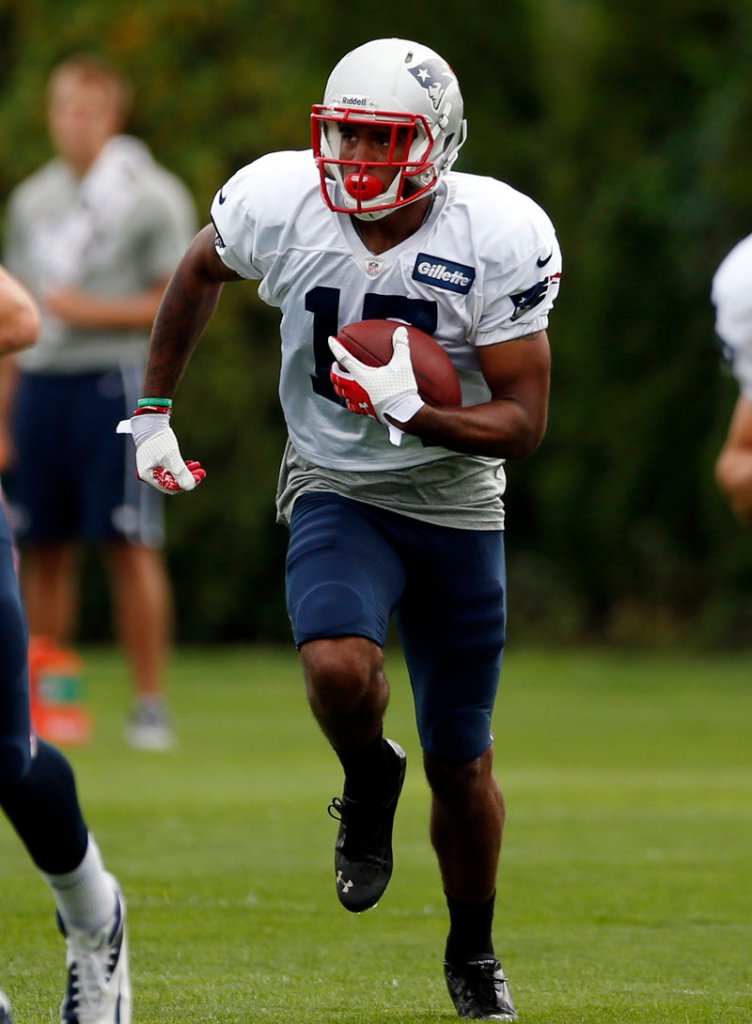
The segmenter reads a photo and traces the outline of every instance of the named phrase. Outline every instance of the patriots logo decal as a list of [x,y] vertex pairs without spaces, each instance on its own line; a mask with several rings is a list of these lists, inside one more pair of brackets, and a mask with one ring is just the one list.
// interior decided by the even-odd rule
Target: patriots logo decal
[[440,60],[432,59],[408,69],[420,86],[426,90],[434,109],[438,110],[442,99],[448,85],[453,81],[455,76],[447,64]]
[[542,302],[548,293],[550,285],[558,284],[561,274],[557,273],[538,282],[527,290],[509,296],[515,307],[511,320],[515,321]]

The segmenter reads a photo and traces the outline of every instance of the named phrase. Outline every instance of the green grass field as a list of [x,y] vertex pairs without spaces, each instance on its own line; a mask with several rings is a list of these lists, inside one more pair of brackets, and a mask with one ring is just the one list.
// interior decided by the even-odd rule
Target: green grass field
[[[342,786],[338,766],[309,715],[294,650],[183,651],[175,658],[170,681],[180,743],[172,754],[139,754],[128,749],[121,734],[129,699],[127,673],[118,655],[107,650],[85,652],[88,701],[96,716],[96,737],[88,747],[70,752],[90,826],[127,893],[131,928],[134,1022],[211,1022],[422,1024],[456,1020],[440,970],[446,923],[438,874],[427,836],[428,793],[422,774],[406,677],[397,651],[388,660],[393,693],[387,729],[408,751],[408,776],[396,823],[394,877],[378,909],[350,916],[336,902],[331,866],[336,828],[325,807]],[[743,1024],[752,1020],[752,658],[743,655],[711,660],[595,652],[511,652],[496,716],[496,767],[507,797],[508,814],[495,935],[521,1017],[528,1024],[609,1024],[623,1022]],[[56,1022],[63,981],[63,944],[54,927],[51,899],[9,827],[0,828],[0,984],[13,999],[17,1024]]]

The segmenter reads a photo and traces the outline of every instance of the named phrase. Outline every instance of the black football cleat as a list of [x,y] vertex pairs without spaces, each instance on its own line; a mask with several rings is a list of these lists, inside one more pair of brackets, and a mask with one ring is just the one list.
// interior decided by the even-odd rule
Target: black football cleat
[[519,1019],[512,1001],[506,977],[500,962],[492,957],[459,963],[444,962],[444,971],[448,989],[459,1017],[467,1019],[484,1020],[515,1021]]
[[398,744],[386,739],[393,752],[396,763],[396,775],[390,791],[379,800],[355,799],[349,795],[346,779],[342,798],[335,797],[329,807],[329,814],[340,822],[335,848],[335,883],[339,900],[346,909],[355,913],[363,912],[375,906],[383,894],[391,877],[393,867],[392,836],[394,818],[406,771],[406,754]]

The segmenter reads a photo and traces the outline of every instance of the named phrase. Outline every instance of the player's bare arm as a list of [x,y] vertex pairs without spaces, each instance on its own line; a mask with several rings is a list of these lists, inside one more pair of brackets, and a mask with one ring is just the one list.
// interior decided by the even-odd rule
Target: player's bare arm
[[138,477],[162,492],[172,494],[193,490],[207,475],[199,462],[184,459],[170,425],[172,399],[196,345],[213,314],[225,281],[240,279],[223,264],[215,249],[216,232],[213,225],[207,225],[196,236],[178,265],[167,287],[153,327],[143,387],[143,395],[133,416],[118,425],[118,431],[132,434],[136,448],[136,464]]
[[152,331],[149,356],[144,383],[144,395],[168,398],[172,397],[198,341],[214,312],[225,281],[241,280],[235,272],[226,267],[217,254],[214,243],[216,233],[213,225],[209,224],[198,233],[183,257],[170,280],[159,307]]
[[464,408],[435,408],[426,404],[405,424],[398,424],[405,432],[419,436],[426,444],[436,444],[462,453],[515,459],[530,455],[541,443],[546,430],[550,374],[550,353],[547,332],[542,331],[491,346],[479,346],[477,351],[482,370],[492,396],[489,402]]
[[752,402],[744,397],[740,397],[736,406],[727,438],[716,463],[716,477],[719,487],[726,496],[733,512],[738,519],[747,525],[752,524]]

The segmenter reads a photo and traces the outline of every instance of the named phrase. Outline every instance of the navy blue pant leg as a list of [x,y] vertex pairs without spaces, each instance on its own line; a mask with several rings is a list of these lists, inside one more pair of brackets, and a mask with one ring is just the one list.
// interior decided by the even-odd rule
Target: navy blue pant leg
[[478,758],[492,744],[491,719],[499,681],[505,637],[506,602],[504,536],[502,531],[471,531],[438,526],[329,493],[309,492],[297,500],[293,514],[287,564],[287,598],[294,636],[298,646],[314,638],[361,635],[384,646],[390,617],[395,611],[414,695],[417,725],[423,749],[438,760],[460,763]]
[[39,868],[50,873],[64,873],[74,869],[82,861],[88,842],[88,833],[79,806],[72,769],[64,756],[49,744],[37,740],[34,755],[31,739],[27,645],[27,631],[14,564],[13,549],[4,510],[0,506],[0,805]]

